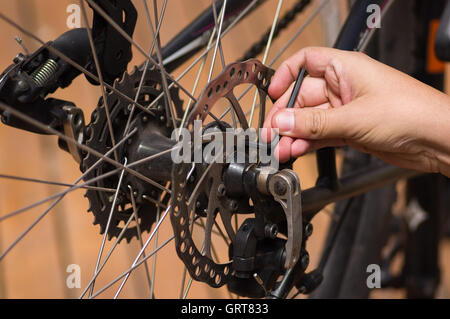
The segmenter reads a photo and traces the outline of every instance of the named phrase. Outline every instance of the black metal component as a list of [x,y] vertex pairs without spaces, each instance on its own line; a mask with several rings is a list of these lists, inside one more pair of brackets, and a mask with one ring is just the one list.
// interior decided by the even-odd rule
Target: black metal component
[[[141,115],[135,126],[139,129],[137,137],[130,140],[127,148],[126,155],[130,163],[145,159],[168,150],[172,149],[176,142],[170,138],[170,133],[163,122],[148,115]],[[152,160],[148,160],[141,164],[134,167],[135,170],[144,175],[156,181],[165,183],[171,179],[172,163],[171,154],[170,152],[166,152]]]
[[355,1],[343,27],[342,28],[334,46],[334,48],[342,50],[351,51],[356,49],[360,40],[360,36],[363,31],[367,28],[367,20],[371,12],[366,9],[370,6],[368,5],[376,4],[381,7],[384,0],[359,0]]
[[234,197],[239,197],[245,195],[245,192],[243,180],[245,172],[248,166],[246,163],[230,163],[226,169],[224,173],[224,182],[226,189],[228,195]]
[[[103,78],[106,83],[112,84],[115,79],[118,78],[126,71],[128,63],[131,61],[132,57],[131,43],[117,31],[111,23],[104,19],[102,15],[95,10],[94,11],[92,32],[97,56],[99,60],[100,68],[103,73]],[[132,38],[135,29],[137,18],[137,12],[131,0],[123,0],[119,1],[113,0],[93,0],[124,32]],[[92,74],[97,74],[97,70],[94,59],[91,59],[87,68]],[[85,77],[93,84],[99,84],[89,77]]]
[[426,220],[421,223],[415,230],[408,230],[405,252],[403,274],[406,280],[405,285],[407,289],[407,296],[410,298],[434,298],[441,278],[441,273],[439,265],[439,244],[443,231],[442,227],[445,214],[447,213],[443,204],[443,194],[446,178],[440,175],[434,174],[425,175],[417,177],[408,181],[407,200],[410,201],[415,199],[418,203],[427,213]]
[[335,148],[325,148],[317,151],[316,153],[316,157],[318,172],[318,177],[316,182],[316,186],[321,187],[325,187],[335,191],[340,188],[337,173],[336,159]]
[[327,187],[313,187],[302,192],[302,209],[305,220],[311,220],[322,208],[331,203],[362,194],[376,188],[392,183],[402,178],[407,178],[422,174],[419,172],[401,168],[386,164],[387,165],[378,165],[361,170],[339,179],[340,187],[338,190],[332,190]]
[[[253,218],[249,218],[244,221],[236,235],[236,239],[232,250],[233,265],[234,275],[228,283],[229,290],[242,296],[253,298],[261,298],[265,296],[267,291],[271,290],[280,274],[284,273],[284,268],[285,248],[284,250],[285,241],[279,238],[271,238],[267,236],[261,237],[256,230],[259,226],[257,220]],[[263,286],[254,279],[254,273],[260,278]]]
[[318,269],[316,269],[312,271],[303,275],[297,284],[296,285],[296,289],[297,287],[299,293],[304,294],[309,294],[315,290],[322,282],[324,277],[322,271]]
[[[0,100],[10,106],[40,122],[57,130],[61,130],[61,126],[66,116],[61,106],[73,103],[54,99],[45,99],[47,95],[53,93],[59,88],[66,87],[81,73],[51,51],[55,49],[82,66],[86,65],[90,55],[90,49],[86,29],[74,29],[65,33],[53,42],[49,42],[27,57],[20,53],[14,60],[14,63],[3,72],[0,78]],[[2,118],[3,123],[17,128],[40,134],[49,134],[3,111]],[[78,50],[72,50],[75,45]]]
[[301,256],[299,261],[292,268],[287,270],[282,279],[270,293],[268,298],[273,299],[285,299],[295,284],[303,275],[309,263],[309,256],[306,250],[302,249],[300,256]]
[[[67,116],[67,114],[62,110],[62,106],[67,105],[69,102],[56,99],[48,99],[38,103],[26,104],[27,105],[21,104],[16,105],[16,109],[24,113],[43,124],[59,131],[62,131],[63,123]],[[47,130],[43,130],[13,115],[9,111],[4,111],[1,117],[2,123],[20,129],[39,134],[47,135],[49,134]]]

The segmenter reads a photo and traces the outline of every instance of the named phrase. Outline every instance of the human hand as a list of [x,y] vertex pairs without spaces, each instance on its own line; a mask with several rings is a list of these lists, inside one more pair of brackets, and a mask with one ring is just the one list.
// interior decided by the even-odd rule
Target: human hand
[[[275,73],[269,88],[269,94],[276,102],[266,118],[264,126],[267,130],[262,139],[269,141],[273,138],[271,128],[277,129],[282,136],[275,152],[281,162],[324,147],[348,145],[358,150],[372,154],[393,165],[430,172],[440,172],[450,177],[450,97],[420,82],[361,53],[311,47],[303,49],[284,62]],[[309,76],[305,78],[293,109],[286,109],[297,75],[302,67],[306,67]]]

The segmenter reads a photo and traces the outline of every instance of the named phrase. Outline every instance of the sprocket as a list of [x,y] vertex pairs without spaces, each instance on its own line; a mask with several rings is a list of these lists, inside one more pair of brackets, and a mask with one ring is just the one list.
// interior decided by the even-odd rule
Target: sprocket
[[[131,195],[134,197],[138,218],[138,224],[141,232],[149,231],[156,220],[157,210],[156,203],[161,201],[162,207],[168,200],[168,193],[161,197],[163,191],[125,172],[119,191],[117,201],[107,233],[109,240],[118,237],[133,212]],[[164,106],[164,99],[160,99],[160,104],[150,110],[152,114],[142,111],[136,107],[132,115],[128,132],[137,129],[136,133],[126,142],[119,146],[116,150],[119,162],[124,163],[125,158],[130,162],[134,159],[135,149],[143,139],[148,138],[148,132],[150,131],[170,139],[173,129],[166,117],[167,113]],[[92,114],[90,123],[86,128],[86,145],[102,154],[108,152],[112,146],[105,105],[103,98],[100,98],[97,108]],[[133,105],[128,100],[113,91],[108,91],[106,95],[107,103],[115,139],[119,141],[126,135],[124,131]],[[112,208],[113,194],[92,189],[88,189],[85,195],[89,201],[89,210],[94,216],[94,224],[100,225],[100,233],[102,234],[106,231],[108,219]],[[137,101],[140,105],[147,106],[163,92],[160,72],[152,68],[146,70]],[[134,100],[145,69],[135,67],[131,74],[125,73],[121,79],[114,82],[114,88],[128,97]],[[89,180],[116,169],[116,167],[103,161],[87,174],[83,180]],[[119,181],[119,174],[98,180],[93,186],[116,189]],[[179,97],[177,88],[171,88],[170,93],[177,117],[182,113],[182,102]],[[84,173],[97,162],[99,158],[87,152],[81,163],[81,169]],[[124,232],[121,240],[125,238],[128,242],[139,235],[137,225],[132,223]],[[164,184],[168,181],[161,180],[156,182]],[[153,141],[147,141],[150,145]],[[114,158],[112,153],[109,157]]]

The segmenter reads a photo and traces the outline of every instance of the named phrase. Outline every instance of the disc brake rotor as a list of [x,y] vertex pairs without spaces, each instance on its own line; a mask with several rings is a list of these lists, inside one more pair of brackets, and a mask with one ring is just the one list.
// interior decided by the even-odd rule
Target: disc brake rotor
[[[171,220],[175,236],[176,250],[178,255],[184,263],[191,277],[195,280],[204,282],[213,287],[220,287],[227,283],[233,274],[232,261],[220,264],[214,261],[211,256],[211,237],[213,225],[217,222],[215,217],[219,216],[232,245],[236,236],[231,222],[233,215],[243,213],[248,214],[251,210],[248,198],[237,200],[233,198],[229,198],[224,190],[223,171],[230,164],[225,161],[212,161],[212,163],[192,163],[182,162],[174,165],[172,173],[172,187]],[[274,72],[256,60],[249,60],[245,62],[231,64],[214,80],[208,84],[197,101],[184,127],[190,130],[191,145],[195,144],[194,120],[202,120],[204,124],[206,119],[209,115],[215,120],[206,126],[209,127],[214,126],[222,132],[227,125],[210,114],[217,101],[223,98],[227,99],[236,115],[239,124],[242,129],[247,129],[249,125],[244,112],[235,95],[233,89],[237,86],[243,84],[252,84],[257,88],[259,95],[259,128],[263,124],[265,113],[265,103],[270,80]],[[192,237],[194,220],[206,217],[203,247],[197,247]],[[216,159],[227,155],[224,149],[222,154],[216,154]],[[207,145],[207,136],[201,143]]]

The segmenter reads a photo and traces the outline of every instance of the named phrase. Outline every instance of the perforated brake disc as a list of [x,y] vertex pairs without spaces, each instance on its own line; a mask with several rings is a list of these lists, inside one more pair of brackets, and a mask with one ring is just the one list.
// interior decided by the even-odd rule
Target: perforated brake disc
[[[229,163],[188,163],[182,162],[173,166],[172,177],[172,187],[171,220],[175,236],[177,254],[184,263],[191,277],[195,280],[204,282],[213,287],[217,288],[226,284],[233,274],[232,261],[220,264],[215,262],[211,257],[211,233],[216,217],[220,217],[232,245],[235,235],[235,231],[230,223],[233,215],[244,211],[248,213],[249,206],[247,197],[246,203],[240,203],[228,197],[223,191],[223,172]],[[231,64],[215,79],[206,86],[196,103],[184,127],[190,130],[192,139],[190,144],[194,146],[194,120],[200,120],[204,123],[218,100],[224,98],[229,101],[236,115],[241,128],[246,130],[249,126],[245,114],[233,91],[236,86],[243,84],[253,84],[259,91],[259,127],[263,123],[265,112],[265,103],[270,80],[274,72],[256,60],[249,60],[245,62]],[[192,237],[194,219],[207,217],[204,232],[205,237],[202,247],[197,247]],[[213,116],[214,121],[207,126],[216,124],[219,129],[225,125]]]

